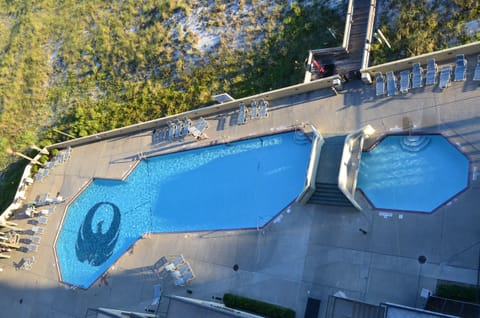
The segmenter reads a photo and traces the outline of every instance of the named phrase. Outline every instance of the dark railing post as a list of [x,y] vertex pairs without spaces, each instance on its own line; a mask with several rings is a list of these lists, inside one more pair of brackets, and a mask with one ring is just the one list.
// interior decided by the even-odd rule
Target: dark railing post
[[477,275],[476,292],[476,302],[477,304],[480,303],[480,250],[479,253],[478,262],[477,271]]

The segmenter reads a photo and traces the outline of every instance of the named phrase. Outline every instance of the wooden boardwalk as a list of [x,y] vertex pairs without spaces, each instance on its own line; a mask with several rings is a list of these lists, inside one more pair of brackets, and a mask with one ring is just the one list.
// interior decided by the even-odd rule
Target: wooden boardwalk
[[332,53],[324,52],[316,54],[313,57],[321,64],[335,64],[335,73],[343,75],[350,79],[356,79],[360,78],[359,70],[362,69],[362,59],[365,46],[370,40],[367,41],[368,25],[371,6],[371,0],[355,0],[353,6],[352,22],[348,44],[347,53],[336,51]]

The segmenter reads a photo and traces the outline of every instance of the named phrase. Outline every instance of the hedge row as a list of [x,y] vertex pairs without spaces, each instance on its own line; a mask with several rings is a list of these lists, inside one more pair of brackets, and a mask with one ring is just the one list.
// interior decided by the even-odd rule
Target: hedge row
[[264,316],[271,318],[295,318],[295,311],[291,309],[260,301],[227,293],[223,297],[223,301],[226,306],[234,309],[243,310],[252,313]]
[[468,302],[477,303],[477,297],[480,292],[478,288],[471,286],[458,285],[450,284],[441,284],[437,286],[436,295],[440,297],[451,299]]

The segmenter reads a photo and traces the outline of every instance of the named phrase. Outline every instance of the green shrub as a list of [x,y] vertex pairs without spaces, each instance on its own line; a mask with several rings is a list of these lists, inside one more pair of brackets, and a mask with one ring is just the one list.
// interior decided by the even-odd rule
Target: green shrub
[[50,151],[50,156],[53,157],[54,157],[58,154],[59,150],[55,148],[51,150]]
[[49,157],[46,155],[42,155],[39,159],[38,161],[43,164],[45,164],[47,161],[48,163]]
[[227,293],[223,297],[223,301],[226,306],[232,308],[249,312],[260,315],[266,316],[270,318],[295,318],[295,311],[291,309],[260,301]]
[[436,295],[440,297],[451,299],[468,302],[477,302],[477,294],[480,290],[478,288],[471,286],[458,285],[448,284],[441,284],[437,286]]
[[38,164],[34,164],[31,169],[31,172],[32,176],[39,171],[40,166]]

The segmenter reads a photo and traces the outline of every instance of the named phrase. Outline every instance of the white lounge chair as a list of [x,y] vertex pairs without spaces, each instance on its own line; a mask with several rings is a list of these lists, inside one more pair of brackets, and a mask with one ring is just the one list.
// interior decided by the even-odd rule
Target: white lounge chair
[[379,97],[384,96],[385,94],[385,79],[382,73],[377,73],[375,74],[376,86],[376,96]]
[[31,208],[27,208],[25,211],[25,215],[29,216],[27,217],[32,217],[34,216],[34,212],[35,210]]
[[32,244],[28,244],[26,247],[28,251],[33,252],[37,252],[38,250],[38,245]]
[[250,103],[250,118],[252,119],[256,119],[258,116],[258,106],[256,101],[254,100],[253,99]]
[[164,140],[167,133],[168,128],[157,128],[152,131],[152,144],[157,144]]
[[246,123],[247,109],[244,103],[243,102],[239,104],[239,111],[237,119],[237,123],[238,125],[242,125]]
[[176,125],[172,122],[168,122],[168,139],[171,140],[174,138],[175,133],[176,129]]
[[443,65],[440,72],[439,87],[440,89],[444,89],[448,87],[449,86],[451,81],[452,67],[451,65]]
[[[47,216],[51,214],[55,211],[55,206],[51,207],[47,209],[42,209],[40,212],[41,215]],[[54,201],[56,200],[52,201],[52,202],[56,202]]]
[[175,281],[175,285],[178,286],[184,286],[189,283],[189,282],[195,278],[195,276],[193,273],[193,271],[189,270],[191,271],[186,272],[185,275]]
[[177,265],[177,270],[171,271],[170,275],[171,273],[172,278],[177,279],[181,278],[184,274],[190,270],[191,270],[190,266],[187,261],[184,263],[180,265],[182,266],[178,267]]
[[262,98],[259,103],[259,117],[262,118],[266,118],[268,115],[268,111],[269,103],[265,100]]
[[396,77],[393,71],[390,71],[386,73],[387,83],[386,82],[387,88],[387,96],[393,96],[397,94],[397,88]]
[[189,133],[196,138],[200,138],[202,136],[202,132],[196,127],[195,126],[191,126],[190,128],[189,126]]
[[179,120],[177,119],[175,123],[176,127],[174,135],[175,138],[180,138],[182,136],[183,128],[183,123]]
[[412,72],[413,76],[412,77],[412,88],[419,88],[423,87],[423,69],[420,64],[421,63],[414,63],[413,65]]
[[184,258],[182,254],[180,254],[176,259],[169,263],[165,265],[165,269],[168,271],[172,272],[176,270],[180,267],[179,266],[185,262]]
[[70,145],[68,145],[65,150],[65,152],[66,160],[70,159],[72,151],[72,149]]
[[187,136],[189,132],[189,128],[191,124],[190,120],[186,117],[184,117],[182,126],[182,130],[181,134],[183,137]]
[[26,270],[30,270],[32,266],[35,262],[35,257],[33,256],[32,256],[22,259],[20,267],[20,269]]
[[40,244],[41,238],[40,236],[33,235],[31,239],[32,243],[39,244]]
[[205,135],[204,134],[205,130],[208,128],[208,124],[206,120],[202,117],[201,116],[193,126],[189,126],[188,131],[196,138],[200,138]]
[[151,304],[147,305],[145,309],[146,312],[155,313],[160,302],[162,293],[162,286],[161,284],[157,284],[153,286],[154,290],[154,296]]
[[58,196],[51,198],[48,193],[45,194],[40,196],[37,196],[36,200],[32,204],[36,207],[40,207],[55,204],[59,204],[65,202],[65,199],[60,195],[56,195]]
[[33,226],[32,229],[32,231],[36,234],[43,234],[44,232],[44,228],[42,227],[37,226]]
[[152,301],[151,306],[156,306],[160,302],[162,290],[162,286],[161,284],[158,284],[154,285],[154,297]]
[[464,54],[458,54],[456,57],[456,61],[454,77],[454,81],[465,81],[466,79],[466,75],[467,61]]
[[41,195],[38,195],[36,199],[33,203],[34,206],[38,207],[42,206],[49,205],[52,203],[53,199],[50,197],[48,192]]
[[410,88],[410,81],[411,75],[410,71],[406,70],[404,70],[400,72],[400,92],[404,94],[408,93],[408,92]]
[[57,165],[64,164],[69,158],[70,160],[72,150],[71,146],[67,146],[65,149],[57,153],[56,157],[55,155],[54,163],[55,167]]
[[435,61],[436,60],[432,58],[427,61],[426,77],[425,84],[426,86],[431,85],[435,85],[436,83],[436,76],[438,71],[438,67]]
[[46,217],[39,217],[38,220],[39,223],[43,224],[47,224],[48,220],[48,218]]
[[187,271],[191,270],[190,264],[187,262],[185,262],[180,268],[179,270],[178,270],[181,276],[183,276]]
[[44,168],[40,168],[38,171],[38,173],[39,173],[45,176],[48,176],[49,172],[49,170]]

